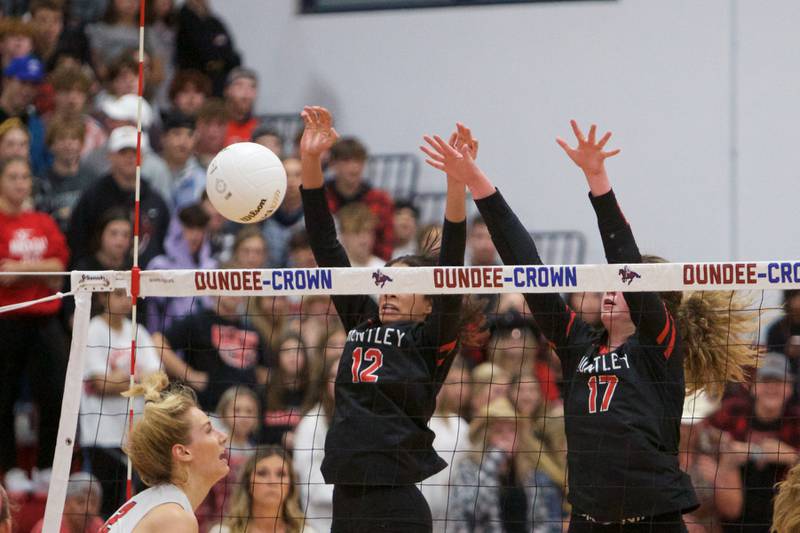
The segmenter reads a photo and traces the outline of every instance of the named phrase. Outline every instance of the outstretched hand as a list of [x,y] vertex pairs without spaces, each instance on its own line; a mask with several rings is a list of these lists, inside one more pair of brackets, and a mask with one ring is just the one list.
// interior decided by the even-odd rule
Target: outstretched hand
[[461,124],[457,124],[457,131],[452,134],[448,143],[436,134],[432,137],[427,135],[423,137],[428,146],[419,146],[426,155],[426,163],[433,167],[446,173],[450,178],[469,186],[480,172],[475,163],[475,158],[477,154],[477,141],[473,139],[469,130]]
[[326,108],[318,106],[305,106],[301,114],[305,126],[304,130],[300,143],[300,149],[301,155],[319,156],[332,147],[334,143],[338,140],[339,136],[332,124],[333,120],[331,114]]
[[608,158],[617,155],[622,150],[602,151],[612,134],[609,130],[597,142],[596,137],[596,124],[590,126],[588,138],[585,138],[576,121],[571,119],[570,123],[578,143],[577,147],[572,148],[562,138],[557,138],[556,141],[575,164],[583,170],[593,195],[605,194],[611,187],[604,166],[604,161]]

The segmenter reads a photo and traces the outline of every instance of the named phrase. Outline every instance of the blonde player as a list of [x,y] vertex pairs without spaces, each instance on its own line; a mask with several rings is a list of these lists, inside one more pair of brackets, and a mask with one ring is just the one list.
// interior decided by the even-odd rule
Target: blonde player
[[143,414],[129,436],[126,451],[142,481],[151,488],[136,495],[122,506],[102,527],[100,533],[153,533],[167,531],[171,533],[198,533],[199,528],[194,511],[206,497],[212,486],[229,472],[228,457],[225,446],[228,436],[214,429],[207,415],[198,408],[194,393],[188,388],[174,385],[169,388],[166,374],[157,373],[150,376],[140,385],[136,385],[123,394],[128,397],[143,395],[146,402]]
[[778,492],[774,502],[773,523],[770,531],[773,533],[788,533],[800,531],[800,464],[797,464],[789,471],[785,480],[778,484]]

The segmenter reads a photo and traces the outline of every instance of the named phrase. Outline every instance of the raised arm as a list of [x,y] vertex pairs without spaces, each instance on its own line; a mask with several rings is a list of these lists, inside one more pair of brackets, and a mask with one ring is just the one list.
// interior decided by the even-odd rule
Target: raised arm
[[[316,262],[321,267],[351,267],[350,263],[344,248],[338,240],[335,225],[326,200],[321,162],[321,154],[330,149],[338,138],[338,134],[332,125],[332,116],[326,108],[306,106],[301,115],[306,124],[300,145],[301,173],[302,185],[301,192],[307,233]],[[377,315],[377,306],[372,299],[364,295],[356,296],[333,296],[332,300],[346,329],[351,329],[368,318]]]
[[[619,206],[604,166],[604,160],[617,154],[621,150],[604,151],[605,146],[611,136],[611,132],[606,132],[600,139],[596,141],[596,125],[591,125],[587,139],[573,119],[571,125],[578,144],[574,149],[559,137],[557,142],[574,163],[583,171],[590,189],[590,200],[595,211],[607,261],[613,264],[642,262],[642,256],[635,241],[632,231]],[[668,334],[674,327],[666,307],[658,294],[653,292],[625,292],[623,294],[630,310],[630,316],[639,333],[649,340],[662,344],[669,344],[674,335]]]
[[[449,294],[434,298],[431,312],[425,322],[425,338],[437,348],[437,376],[443,381],[457,352],[456,347],[462,325],[460,318],[463,297],[459,294]],[[441,243],[438,261],[438,266],[463,266],[466,241],[466,189],[464,185],[448,175],[446,201]],[[450,139],[450,145],[458,146],[464,141],[454,132]]]
[[[472,193],[478,208],[486,223],[499,254],[504,263],[512,265],[525,264],[542,264],[533,239],[491,182],[475,163],[474,155],[468,148],[469,142],[464,143],[458,150],[448,145],[438,137],[426,137],[429,146],[421,148],[429,158],[425,161],[435,168],[445,171],[450,178],[466,185]],[[558,294],[535,294],[527,293],[525,297],[537,323],[546,337],[557,346],[563,346],[576,319],[575,315]],[[467,139],[471,139],[471,130],[458,123],[459,134]]]

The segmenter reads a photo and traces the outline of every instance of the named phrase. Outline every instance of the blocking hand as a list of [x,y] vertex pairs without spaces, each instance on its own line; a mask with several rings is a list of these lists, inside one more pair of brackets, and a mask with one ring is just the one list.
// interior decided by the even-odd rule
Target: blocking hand
[[612,133],[607,131],[600,140],[596,142],[596,124],[591,124],[587,140],[574,119],[570,122],[578,144],[575,148],[570,147],[563,139],[557,137],[556,141],[575,164],[582,169],[588,179],[597,176],[605,174],[604,161],[608,158],[616,155],[622,150],[618,149],[610,151],[602,151],[606,144],[611,137]]
[[319,156],[332,147],[334,143],[338,140],[339,136],[332,124],[333,120],[331,114],[326,108],[318,106],[306,106],[301,114],[305,127],[300,143],[300,151],[302,155]]

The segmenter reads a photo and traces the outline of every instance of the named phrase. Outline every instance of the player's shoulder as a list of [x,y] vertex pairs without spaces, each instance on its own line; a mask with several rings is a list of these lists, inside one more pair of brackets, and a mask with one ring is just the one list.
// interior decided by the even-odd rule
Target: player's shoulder
[[194,514],[187,512],[179,503],[169,502],[157,506],[150,510],[139,523],[135,529],[135,533],[143,533],[169,531],[172,533],[198,533],[199,527],[197,520]]

